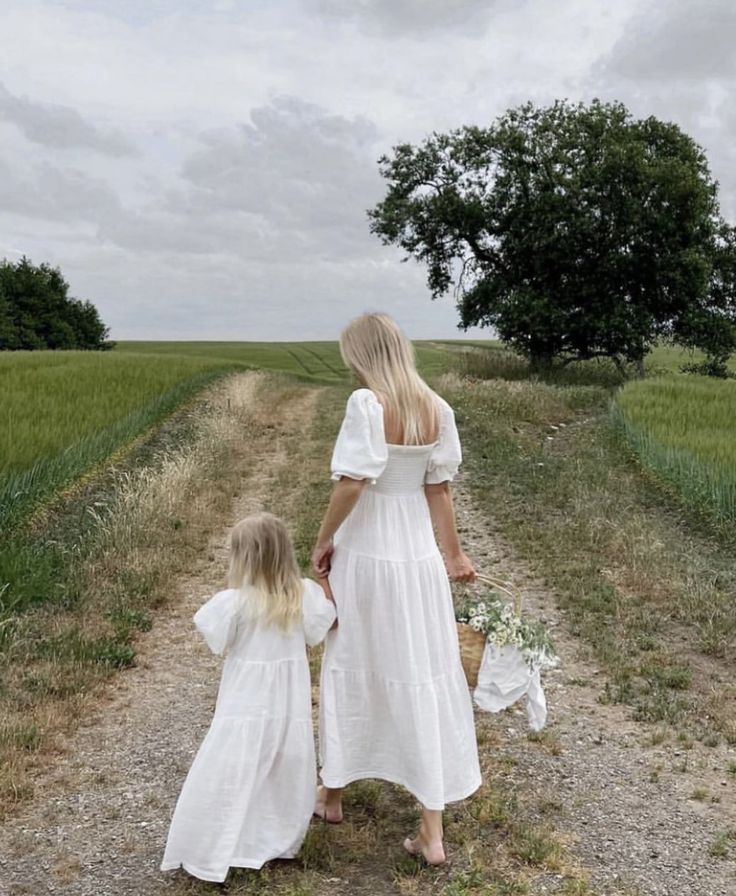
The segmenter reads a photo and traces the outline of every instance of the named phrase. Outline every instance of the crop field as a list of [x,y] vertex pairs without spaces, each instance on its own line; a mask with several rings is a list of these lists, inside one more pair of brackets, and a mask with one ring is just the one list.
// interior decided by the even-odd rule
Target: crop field
[[670,482],[687,498],[698,505],[711,508],[727,519],[736,519],[736,381],[672,375],[629,383],[618,395],[613,408],[614,417],[642,461],[664,479]]
[[[229,362],[242,367],[277,371],[326,382],[344,381],[348,374],[340,356],[338,343],[334,341],[285,343],[271,342],[173,342],[120,342],[116,348],[117,353],[140,353],[159,356],[183,356],[208,360],[218,363]],[[416,342],[415,346],[419,365],[425,375],[430,376],[440,373],[448,366],[448,352],[441,347],[444,343]]]
[[120,447],[154,424],[217,376],[233,368],[229,362],[182,356],[170,357],[76,352],[60,353],[8,353],[0,358],[0,526],[7,526],[40,500],[66,485],[91,467],[102,462]]
[[[55,352],[13,353],[0,356],[0,525],[8,525],[39,501],[60,489],[148,429],[216,377],[236,369],[264,369],[288,373],[314,382],[337,383],[347,379],[336,342],[294,343],[182,342],[127,342],[111,353]],[[432,346],[419,344],[417,351],[422,370],[428,375],[438,374],[447,364],[448,352]]]

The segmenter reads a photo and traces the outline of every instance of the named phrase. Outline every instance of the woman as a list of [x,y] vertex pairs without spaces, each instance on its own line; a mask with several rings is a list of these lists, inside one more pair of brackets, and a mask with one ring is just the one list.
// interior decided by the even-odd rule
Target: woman
[[[412,345],[389,316],[369,313],[353,321],[341,335],[342,358],[364,386],[351,394],[332,458],[332,477],[337,481],[312,554],[316,574],[329,575],[338,610],[338,627],[328,638],[322,667],[320,711],[321,786],[315,812],[333,824],[342,821],[341,789],[356,779],[379,778],[404,786],[421,802],[424,811],[418,836],[403,843],[408,852],[421,854],[431,865],[444,862],[442,814],[445,803],[463,799],[479,788],[480,776],[471,700],[461,664],[448,574],[455,581],[473,581],[476,572],[459,545],[450,486],[462,457],[452,409],[428,387],[416,372]],[[444,553],[444,564],[435,539],[433,523]]]

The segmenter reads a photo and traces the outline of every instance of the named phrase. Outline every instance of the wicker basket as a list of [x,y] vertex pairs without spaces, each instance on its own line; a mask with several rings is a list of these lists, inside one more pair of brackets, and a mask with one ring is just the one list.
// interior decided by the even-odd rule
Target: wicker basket
[[[469,687],[474,689],[477,685],[478,675],[486,643],[487,637],[485,633],[476,631],[469,624],[457,622],[457,626],[460,654],[463,668]],[[498,580],[482,574],[477,574],[476,579],[492,586],[494,590],[509,598],[513,604],[516,615],[520,616],[522,609],[522,593],[510,583]]]

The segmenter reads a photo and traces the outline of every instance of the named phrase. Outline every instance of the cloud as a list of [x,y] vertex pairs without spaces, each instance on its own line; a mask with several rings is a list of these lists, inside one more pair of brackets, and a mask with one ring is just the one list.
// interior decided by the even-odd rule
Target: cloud
[[633,82],[643,81],[669,84],[671,93],[675,84],[694,84],[709,80],[722,82],[736,77],[736,54],[733,47],[736,30],[736,4],[731,0],[710,0],[706,3],[693,3],[688,0],[675,0],[663,3],[649,1],[632,19],[629,26],[603,62],[603,67],[608,73]]
[[148,206],[107,221],[100,234],[112,242],[145,252],[166,251],[199,254],[227,254],[284,265],[307,259],[332,260],[374,256],[380,247],[368,231],[366,209],[380,198],[382,188],[375,161],[377,132],[373,124],[361,116],[351,119],[329,113],[318,106],[292,97],[282,97],[251,111],[249,123],[200,135],[200,147],[185,160],[177,186],[154,198]]
[[79,112],[67,106],[33,101],[24,96],[15,96],[0,82],[0,119],[16,125],[30,141],[56,149],[87,148],[112,156],[130,155],[135,152],[133,145],[119,130],[101,129],[85,120]]
[[107,183],[73,167],[61,168],[46,162],[30,166],[24,171],[20,171],[18,164],[11,165],[0,158],[0,199],[4,214],[13,213],[28,217],[52,221],[90,222],[95,224],[121,213],[122,209],[117,194]]
[[733,51],[733,35],[736,30],[736,6],[729,0],[711,0],[703,5],[679,1],[650,0],[633,14],[618,40],[596,63],[591,73],[591,82],[602,97],[623,100],[635,116],[645,117],[651,115],[674,122],[705,148],[714,177],[719,181],[722,211],[732,219],[736,214],[736,146],[730,137],[736,117],[733,111],[733,93],[736,88],[736,55]]
[[0,225],[4,246],[61,266],[74,294],[96,301],[115,338],[331,338],[346,319],[369,307],[393,311],[414,336],[453,336],[457,317],[452,301],[430,302],[421,265],[398,263],[402,253],[383,246],[369,233],[365,213],[384,193],[375,160],[392,145],[469,123],[486,125],[507,108],[529,99],[544,105],[557,97],[621,99],[637,114],[673,119],[707,148],[725,205],[736,209],[736,165],[732,103],[734,57],[724,57],[731,19],[724,0],[700,4],[694,14],[679,0],[622,0],[614,5],[576,0],[279,0],[249,4],[234,0],[64,0],[4,0],[2,21],[14,39],[3,44],[3,85],[0,89]]
[[388,36],[400,37],[411,34],[422,35],[449,28],[467,30],[477,27],[483,20],[487,20],[493,9],[497,4],[488,0],[307,0],[307,6],[320,15],[339,20],[349,20],[377,30]]

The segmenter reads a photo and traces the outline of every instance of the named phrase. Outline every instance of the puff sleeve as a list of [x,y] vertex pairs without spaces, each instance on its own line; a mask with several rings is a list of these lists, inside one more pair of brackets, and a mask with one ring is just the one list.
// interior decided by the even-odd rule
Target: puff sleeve
[[344,476],[354,479],[367,479],[374,483],[386,467],[388,456],[383,423],[383,408],[371,390],[359,389],[352,393],[348,401],[345,416],[334,447],[331,464],[332,479],[338,479]]
[[455,422],[454,413],[449,404],[440,398],[439,403],[439,427],[438,440],[430,456],[425,477],[425,484],[437,484],[454,479],[462,460],[461,446]]
[[195,625],[213,653],[221,655],[234,643],[238,627],[239,609],[239,595],[236,589],[229,589],[217,593],[198,610],[194,617]]
[[306,643],[310,646],[315,646],[323,640],[336,618],[336,610],[333,602],[327,599],[322,588],[317,583],[310,579],[303,579],[304,588],[302,609],[303,625]]

